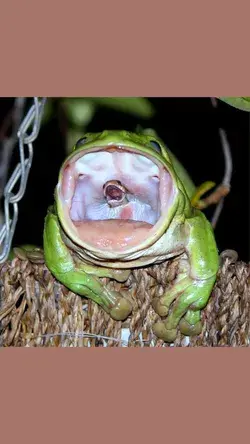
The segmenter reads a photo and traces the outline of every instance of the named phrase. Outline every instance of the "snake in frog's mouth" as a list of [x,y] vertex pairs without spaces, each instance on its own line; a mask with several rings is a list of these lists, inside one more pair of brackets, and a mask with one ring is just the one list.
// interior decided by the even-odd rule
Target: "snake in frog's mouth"
[[81,245],[88,245],[100,250],[112,250],[120,251],[128,248],[132,248],[143,242],[152,235],[173,202],[176,189],[170,173],[162,163],[148,153],[133,148],[113,145],[105,147],[96,147],[90,151],[77,153],[66,162],[61,171],[60,178],[57,188],[60,206],[62,208],[65,232],[69,231],[75,242]]

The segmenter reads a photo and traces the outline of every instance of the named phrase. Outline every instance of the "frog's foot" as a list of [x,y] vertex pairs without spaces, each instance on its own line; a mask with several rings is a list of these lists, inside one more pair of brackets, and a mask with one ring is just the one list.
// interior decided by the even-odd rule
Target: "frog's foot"
[[181,295],[187,286],[191,285],[192,284],[192,280],[188,277],[181,278],[179,275],[175,281],[171,288],[166,291],[163,296],[154,298],[152,302],[152,306],[155,311],[160,317],[164,317],[168,315],[169,310],[170,306],[177,297]]
[[201,314],[201,310],[206,306],[207,300],[206,298],[202,297],[200,297],[197,301],[193,303],[187,311],[185,315],[180,321],[179,326],[181,333],[187,336],[195,336],[200,334],[202,330]]
[[44,254],[42,249],[33,245],[22,245],[18,247],[14,247],[10,253],[9,258],[11,261],[15,256],[22,260],[28,260],[35,263],[44,263]]
[[[167,342],[173,342],[176,338],[179,327],[182,333],[188,336],[200,334],[202,326],[200,319],[200,311],[206,304],[209,298],[214,281],[214,276],[205,280],[193,280],[188,277],[183,279],[157,301],[153,300],[153,306],[157,311],[160,316],[167,316],[166,320],[157,322],[153,327],[154,334],[159,338]],[[171,303],[171,312],[168,316],[168,313]]]
[[[195,336],[200,334],[202,330],[202,324],[200,320],[200,312],[193,312],[189,309],[185,316],[180,320],[179,324],[179,328],[181,333],[186,336]],[[177,336],[178,328],[170,329],[168,327],[168,323],[165,321],[158,321],[153,327],[153,332],[158,338],[170,343],[174,342]]]
[[114,320],[121,321],[125,320],[130,314],[132,312],[132,308],[131,304],[126,298],[122,297],[121,297],[119,298],[118,298],[113,306],[110,310],[109,313],[110,315]]
[[132,305],[130,301],[120,293],[116,291],[108,289],[106,285],[103,285],[101,291],[99,289],[99,295],[90,295],[91,299],[92,299],[100,305],[114,320],[121,321],[125,320],[132,312]]
[[188,310],[185,316],[180,320],[179,327],[182,334],[186,336],[195,336],[200,334],[202,330],[202,324],[200,318],[200,311],[195,312],[191,310]]
[[108,289],[106,286],[102,286],[99,291],[94,294],[93,292],[89,291],[85,288],[83,293],[81,294],[88,297],[102,307],[104,311],[109,314],[110,317],[117,321],[123,321],[129,316],[132,311],[132,305],[130,301],[119,293],[119,292]]
[[[161,317],[165,317],[168,315],[171,304],[180,296],[183,290],[186,286],[192,282],[188,277],[182,279],[178,278],[177,279],[171,289],[168,290],[163,296],[153,299],[152,306],[156,313]],[[160,339],[164,340],[166,342],[174,342],[177,336],[178,330],[176,326],[169,326],[167,320],[161,321],[155,323],[153,327],[153,331],[156,336]]]
[[121,321],[126,319],[132,311],[132,305],[129,300],[118,292],[110,289],[105,285],[102,284],[98,277],[88,274],[81,269],[74,269],[65,273],[57,273],[57,279],[75,293],[92,300],[103,308],[103,310],[111,316],[114,320]]
[[160,321],[156,323],[155,323],[153,327],[153,332],[157,337],[157,338],[161,339],[165,342],[171,343],[174,342],[177,336],[177,328],[172,329],[168,329],[167,327],[167,323],[164,321]]
[[152,306],[154,310],[160,317],[164,317],[168,315],[170,304],[176,299],[177,295],[174,291],[169,291],[169,292],[165,294],[161,297],[157,297],[153,299],[152,304]]

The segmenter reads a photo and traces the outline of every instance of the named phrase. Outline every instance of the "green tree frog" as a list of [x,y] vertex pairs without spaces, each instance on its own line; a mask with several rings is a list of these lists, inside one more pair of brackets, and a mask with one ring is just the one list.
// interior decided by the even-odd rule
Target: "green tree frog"
[[219,263],[218,253],[212,227],[202,212],[192,206],[190,200],[195,190],[195,186],[181,165],[163,143],[151,132],[134,133],[126,131],[105,131],[98,133],[87,133],[78,141],[60,169],[58,181],[55,191],[55,204],[49,208],[45,221],[44,234],[44,249],[45,261],[52,274],[63,284],[72,291],[96,302],[115,320],[124,320],[132,313],[131,301],[118,292],[109,290],[100,278],[108,277],[120,282],[126,282],[132,268],[148,266],[179,256],[180,264],[178,276],[161,297],[155,298],[152,303],[154,309],[161,319],[153,327],[154,334],[167,342],[174,342],[179,328],[184,335],[198,335],[202,328],[200,313],[207,303],[215,281]]

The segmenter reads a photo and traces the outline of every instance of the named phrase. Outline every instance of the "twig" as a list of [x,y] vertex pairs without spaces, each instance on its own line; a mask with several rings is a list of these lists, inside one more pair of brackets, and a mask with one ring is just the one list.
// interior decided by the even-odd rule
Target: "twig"
[[48,339],[53,337],[62,336],[68,336],[74,338],[78,337],[79,338],[94,338],[100,340],[102,340],[101,339],[110,341],[110,340],[121,343],[126,344],[127,344],[127,341],[120,339],[112,337],[95,334],[88,333],[82,332],[74,333],[76,332],[60,332],[56,333],[51,333],[35,335],[33,339],[43,338],[47,338]]
[[[47,339],[60,336],[62,337],[67,336],[65,337],[76,338],[81,338],[94,339],[106,341],[112,341],[123,344],[123,345],[127,347],[129,343],[129,341],[122,339],[114,338],[114,337],[97,334],[91,333],[86,333],[82,331],[82,332],[75,333],[77,332],[67,332],[49,333],[45,334],[31,335],[31,338],[34,339],[43,338]],[[143,343],[148,343],[148,344],[152,343],[152,339],[150,340],[139,339],[132,342],[138,343],[136,342]]]
[[[219,128],[219,133],[224,157],[225,167],[224,172],[224,176],[221,185],[229,189],[230,189],[231,185],[232,170],[233,168],[232,157],[229,143],[227,139],[225,131],[223,129]],[[211,223],[214,229],[216,226],[224,204],[224,198],[221,198],[217,205],[211,220]],[[211,98],[211,100],[213,107],[217,108],[217,101],[215,98]]]

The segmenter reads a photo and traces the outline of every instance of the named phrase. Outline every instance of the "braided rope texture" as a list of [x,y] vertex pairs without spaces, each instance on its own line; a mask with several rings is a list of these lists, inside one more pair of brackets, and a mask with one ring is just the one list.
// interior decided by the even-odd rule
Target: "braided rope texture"
[[124,322],[114,321],[95,303],[72,293],[54,279],[42,260],[35,261],[24,257],[16,257],[0,266],[1,301],[0,310],[0,346],[5,347],[147,347],[195,347],[199,346],[214,347],[231,346],[229,347],[249,346],[250,302],[250,264],[239,261],[235,252],[228,250],[221,254],[221,263],[215,286],[207,306],[202,312],[203,330],[198,337],[187,338],[179,332],[174,344],[167,344],[155,337],[152,331],[152,326],[159,318],[150,305],[154,297],[162,295],[166,286],[171,284],[178,271],[178,260],[167,261],[163,264],[141,269],[133,270],[125,283],[121,284],[106,278],[102,280],[104,284],[123,293],[129,298],[133,306],[132,315]]

